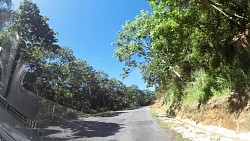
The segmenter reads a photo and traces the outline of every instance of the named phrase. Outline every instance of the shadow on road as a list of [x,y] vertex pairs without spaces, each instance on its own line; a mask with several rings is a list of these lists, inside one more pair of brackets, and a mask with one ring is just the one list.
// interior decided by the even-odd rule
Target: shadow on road
[[116,112],[112,113],[107,113],[100,115],[97,116],[101,117],[112,117],[119,116],[121,114],[128,113],[126,112]]
[[43,140],[50,141],[59,140],[61,141],[66,140],[70,140],[83,139],[95,137],[106,137],[111,136],[118,132],[119,132],[119,130],[123,128],[122,125],[123,124],[110,123],[94,121],[74,121],[74,123],[70,122],[66,122],[62,123],[59,125],[49,126],[42,129],[41,135],[43,139]]

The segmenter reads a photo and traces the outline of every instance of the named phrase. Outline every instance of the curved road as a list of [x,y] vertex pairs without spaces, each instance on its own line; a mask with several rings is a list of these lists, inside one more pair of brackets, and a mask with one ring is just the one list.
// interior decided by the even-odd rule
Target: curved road
[[112,114],[97,117],[93,117],[86,119],[83,121],[78,120],[70,123],[70,124],[66,123],[59,126],[51,126],[47,128],[43,132],[43,140],[58,140],[91,141],[173,141],[169,134],[162,130],[157,123],[150,114],[147,107],[143,107],[138,109],[132,110],[119,111]]

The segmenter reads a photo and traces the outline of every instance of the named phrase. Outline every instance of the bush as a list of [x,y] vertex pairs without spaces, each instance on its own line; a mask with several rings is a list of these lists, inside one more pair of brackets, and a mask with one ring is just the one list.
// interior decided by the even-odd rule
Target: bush
[[164,101],[167,106],[168,109],[166,113],[168,114],[166,115],[173,117],[171,116],[176,116],[176,115],[175,111],[179,108],[180,102],[183,94],[182,93],[182,85],[179,79],[174,77],[168,84],[167,90],[166,93],[164,97]]
[[212,77],[206,73],[204,69],[200,69],[200,70],[195,71],[192,76],[192,79],[193,81],[187,83],[186,87],[184,88],[184,92],[185,96],[184,97],[184,101],[189,103],[190,102],[197,102],[205,104],[209,99],[212,95],[211,89],[213,85]]

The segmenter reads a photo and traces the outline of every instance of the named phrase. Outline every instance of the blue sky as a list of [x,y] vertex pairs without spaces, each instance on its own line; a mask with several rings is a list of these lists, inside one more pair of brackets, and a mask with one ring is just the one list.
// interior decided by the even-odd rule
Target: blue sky
[[[117,61],[112,52],[117,48],[110,43],[117,39],[117,32],[121,31],[121,27],[125,22],[127,20],[133,20],[135,16],[139,15],[141,10],[150,10],[149,3],[145,0],[33,0],[39,7],[42,15],[49,17],[49,25],[54,31],[59,33],[58,37],[60,45],[65,46],[72,48],[75,56],[86,61],[97,70],[101,69],[102,70],[108,73],[110,77],[113,77],[124,82],[127,86],[134,84],[139,86],[139,88],[144,89],[146,88],[146,84],[143,82],[142,77],[138,69],[132,72],[129,77],[124,79],[120,78],[121,70],[123,67],[123,63]],[[23,0],[13,0],[14,8],[17,10],[19,3]]]

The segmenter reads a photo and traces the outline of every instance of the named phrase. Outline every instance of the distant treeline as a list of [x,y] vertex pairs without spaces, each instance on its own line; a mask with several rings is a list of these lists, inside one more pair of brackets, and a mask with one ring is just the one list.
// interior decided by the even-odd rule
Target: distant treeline
[[[109,78],[108,74],[100,70],[94,70],[86,61],[76,58],[70,48],[57,45],[56,33],[49,26],[47,22],[48,18],[40,15],[40,10],[36,4],[29,0],[24,0],[20,5],[19,9],[11,11],[11,0],[1,0],[0,3],[6,3],[0,6],[1,10],[8,14],[1,14],[1,22],[3,29],[0,35],[0,44],[3,48],[11,46],[8,37],[12,32],[17,32],[20,37],[19,45],[18,56],[29,63],[26,74],[23,81],[23,86],[34,93],[68,107],[85,112],[112,110],[131,108],[148,105],[153,101],[155,97],[152,91],[146,90],[140,90],[136,85],[127,86],[117,79]],[[5,15],[13,15],[7,18]]]

